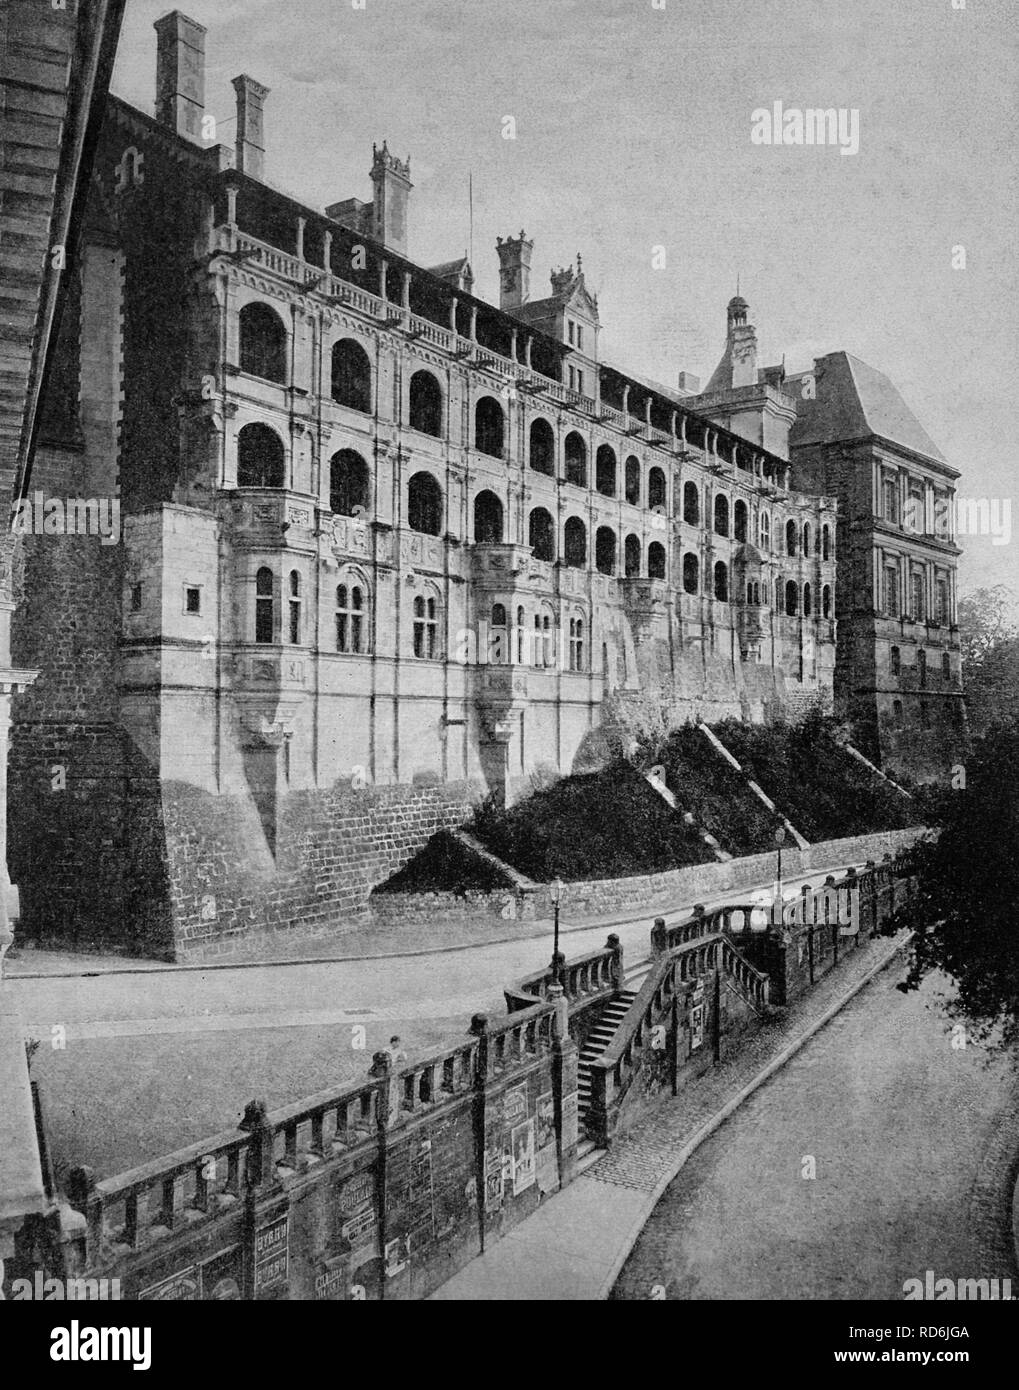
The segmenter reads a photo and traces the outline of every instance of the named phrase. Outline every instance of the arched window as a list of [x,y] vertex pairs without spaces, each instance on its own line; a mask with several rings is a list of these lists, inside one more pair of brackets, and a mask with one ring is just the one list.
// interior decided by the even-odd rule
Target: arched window
[[367,354],[361,345],[352,339],[344,339],[334,344],[332,351],[332,398],[339,403],[366,413],[371,411],[372,387],[371,365]]
[[476,543],[501,543],[503,539],[503,506],[501,501],[491,490],[484,490],[477,495],[474,502],[474,539]]
[[770,550],[771,543],[770,524],[770,514],[762,510],[759,516],[758,523],[759,545],[761,550],[766,551]]
[[748,605],[753,605],[753,595],[754,587],[752,582],[748,581],[746,593],[746,601]]
[[822,560],[826,561],[830,559],[831,549],[831,537],[829,525],[825,524],[822,528],[821,533],[821,550]]
[[831,617],[831,586],[826,584],[822,588],[822,617],[827,619]]
[[543,474],[554,476],[555,468],[555,442],[553,430],[548,421],[543,418],[538,418],[531,424],[530,433],[529,464],[531,469]]
[[734,505],[734,537],[737,542],[743,543],[747,542],[748,509],[744,500],[738,499]]
[[299,644],[301,640],[301,582],[300,575],[296,570],[289,573],[289,617],[288,632],[290,644],[295,645]]
[[504,416],[501,406],[493,397],[485,396],[478,400],[475,410],[475,447],[481,452],[499,458],[503,457],[504,441]]
[[951,665],[949,653],[943,653],[941,658],[942,674],[942,678],[946,681],[951,680]]
[[783,607],[783,582],[780,577],[776,577],[774,585],[774,605],[776,612],[781,612]]
[[729,592],[728,587],[728,570],[725,562],[717,561],[714,568],[714,598],[719,601],[728,601]]
[[615,453],[609,445],[603,443],[598,449],[596,455],[596,489],[600,494],[610,497],[616,496],[616,478],[617,462]]
[[699,525],[700,519],[700,507],[699,490],[697,484],[688,480],[684,485],[683,517],[685,522],[692,525]]
[[585,567],[587,562],[586,537],[586,529],[583,522],[578,517],[571,517],[566,520],[564,531],[564,556],[566,565],[570,567],[581,568]]
[[689,594],[697,594],[699,590],[699,561],[696,554],[687,551],[683,558],[683,587],[685,592]]
[[652,579],[664,580],[666,576],[666,554],[665,547],[659,542],[651,542],[648,547],[647,555],[648,577]]
[[663,471],[660,467],[654,466],[648,472],[648,507],[652,509],[666,507],[666,479]]
[[332,459],[330,465],[330,509],[336,515],[349,516],[362,515],[368,510],[370,494],[369,469],[363,458],[354,450],[340,450]]
[[641,493],[641,466],[639,461],[636,457],[631,455],[625,460],[625,501],[632,505],[640,505]]
[[798,588],[795,580],[789,580],[786,585],[785,598],[785,612],[787,616],[796,616],[798,611]]
[[534,557],[547,563],[555,562],[554,524],[551,514],[544,508],[534,508],[530,514],[529,521],[529,543],[533,549]]
[[729,507],[728,498],[723,494],[718,494],[714,502],[714,530],[716,534],[725,537],[729,536]]
[[[540,624],[540,643],[536,635],[536,649],[535,660],[536,664],[551,668],[554,664],[554,648],[552,615],[546,611],[541,615]],[[539,630],[539,617],[535,615],[535,629],[537,634]]]
[[365,592],[360,584],[347,582],[338,586],[336,593],[336,648],[339,653],[360,654],[366,650],[365,637]]
[[238,456],[237,483],[239,487],[269,488],[278,489],[285,487],[285,457],[283,444],[276,432],[264,424],[251,424],[243,427],[238,435]]
[[574,430],[567,435],[564,446],[565,476],[567,482],[582,487],[587,487],[587,451],[584,439]]
[[408,525],[413,531],[434,536],[440,535],[442,527],[443,497],[440,486],[433,476],[426,472],[419,472],[411,477],[408,487]]
[[420,432],[436,437],[442,436],[443,398],[442,388],[436,378],[430,371],[418,370],[411,378],[409,390],[409,421],[410,427]]
[[582,618],[571,617],[569,623],[569,669],[574,672],[580,672],[584,670],[584,622]]
[[786,549],[788,555],[793,556],[797,554],[797,528],[794,520],[790,519],[787,523],[786,530]]
[[803,555],[809,557],[810,553],[810,548],[811,532],[809,523],[804,523],[803,528]]
[[524,606],[518,606],[516,613],[516,624],[515,628],[516,640],[516,658],[517,664],[523,664],[525,660],[526,627],[525,629],[526,617]]
[[890,664],[892,675],[898,678],[901,673],[901,652],[899,646],[893,645],[890,650]]
[[413,653],[416,658],[427,659],[435,659],[438,651],[438,605],[435,597],[418,595],[414,598],[413,617]]
[[264,303],[257,302],[243,306],[239,316],[240,344],[240,368],[244,372],[278,384],[285,384],[287,375],[287,334],[282,320],[274,310]]
[[896,724],[901,726],[903,722],[903,702],[899,699],[893,700],[893,717]]
[[598,572],[607,575],[615,574],[616,564],[616,551],[617,545],[615,532],[611,528],[603,526],[597,529],[595,547],[595,561]]
[[263,566],[257,572],[256,578],[255,619],[255,642],[261,644],[271,644],[274,639],[274,580],[272,570]]
[[641,543],[638,536],[631,534],[626,536],[624,544],[624,574],[628,578],[640,576],[641,562]]
[[803,588],[803,613],[806,618],[812,615],[812,596],[810,582],[805,582]]
[[919,683],[922,688],[927,685],[927,654],[926,650],[921,648],[917,654],[917,662]]

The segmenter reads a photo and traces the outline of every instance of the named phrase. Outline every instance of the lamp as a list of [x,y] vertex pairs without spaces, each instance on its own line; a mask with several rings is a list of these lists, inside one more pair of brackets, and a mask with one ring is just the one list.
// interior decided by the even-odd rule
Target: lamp
[[560,915],[560,908],[564,887],[562,879],[557,875],[551,882],[549,891],[554,911],[554,939],[552,963],[553,982],[558,985],[562,985],[561,972],[562,962],[559,949]]

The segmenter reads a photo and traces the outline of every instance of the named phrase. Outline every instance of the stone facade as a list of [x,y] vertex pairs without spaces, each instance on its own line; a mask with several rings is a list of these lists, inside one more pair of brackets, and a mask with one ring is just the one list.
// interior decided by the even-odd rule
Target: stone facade
[[[375,149],[375,202],[332,204],[328,216],[293,202],[259,181],[266,90],[248,76],[234,82],[245,121],[241,154],[201,144],[202,27],[177,14],[159,22],[159,120],[111,98],[97,151],[85,231],[44,418],[42,492],[117,498],[121,544],[93,537],[28,534],[23,614],[14,642],[43,672],[16,719],[14,800],[24,831],[17,847],[26,901],[25,930],[44,939],[127,945],[161,955],[217,949],[245,934],[341,925],[364,911],[373,873],[385,876],[476,796],[516,797],[537,768],[567,773],[598,753],[601,726],[651,706],[671,718],[770,717],[832,700],[835,552],[804,556],[796,580],[813,588],[814,606],[778,607],[771,539],[793,524],[835,536],[835,499],[790,491],[788,462],[683,406],[683,398],[598,362],[598,308],[579,266],[554,273],[550,298],[530,301],[527,239],[501,244],[502,307],[474,299],[465,263],[425,270],[406,259],[410,164]],[[337,803],[372,790],[408,807],[426,783],[446,810],[397,847],[383,816],[350,848]],[[329,841],[323,864],[298,872],[287,859],[317,816]]]

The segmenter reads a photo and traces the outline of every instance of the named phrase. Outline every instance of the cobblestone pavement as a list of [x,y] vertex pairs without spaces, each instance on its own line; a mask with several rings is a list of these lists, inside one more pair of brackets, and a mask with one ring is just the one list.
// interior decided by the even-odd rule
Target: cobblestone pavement
[[[973,1046],[955,1047],[938,997],[945,983],[928,980],[919,992],[905,995],[894,988],[903,973],[893,965],[877,977],[692,1155],[652,1212],[615,1286],[614,1299],[647,1299],[658,1284],[669,1299],[902,1299],[904,1281],[933,1269],[935,1278],[1010,1277],[1019,1296],[1010,1226],[1010,1205],[1019,1141],[1019,1085],[1012,1065]],[[691,1134],[768,1056],[850,983],[851,972],[862,972],[879,943],[871,943],[778,1024],[762,1031],[748,1048],[608,1154],[588,1175],[606,1185],[652,1190]]]

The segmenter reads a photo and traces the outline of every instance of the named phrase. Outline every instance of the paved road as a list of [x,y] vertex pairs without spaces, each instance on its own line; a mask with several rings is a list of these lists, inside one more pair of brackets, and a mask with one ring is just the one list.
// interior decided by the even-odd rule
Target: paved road
[[[483,1009],[495,1016],[504,1012],[503,986],[547,964],[551,939],[533,938],[459,950],[390,959],[343,960],[202,970],[154,969],[73,977],[13,974],[7,979],[29,1036],[39,1040],[32,1071],[42,1085],[57,1170],[83,1162],[107,1176],[233,1126],[255,1096],[275,1108],[315,1092],[366,1075],[372,1054],[397,1032],[411,1056],[450,1044],[465,1033],[471,1014]],[[651,916],[643,915],[613,929],[621,938],[628,965],[648,956]],[[600,926],[567,932],[562,947],[571,958],[604,945],[608,928]],[[751,890],[744,889],[716,900],[745,901]],[[789,883],[822,881],[826,869]],[[689,905],[678,906],[670,920],[688,915]]]
[[1013,1294],[1019,1295],[1009,1237],[1013,1158],[1019,1145],[1019,1089],[1014,1071],[1001,1059],[989,1061],[977,1047],[953,1048],[949,1025],[937,1002],[945,981],[927,981],[919,992],[905,996],[894,988],[900,971],[882,974],[693,1156],[658,1204],[617,1283],[615,1299],[647,1299],[653,1285],[664,1285],[668,1299],[902,1299],[904,1282],[933,1269],[936,1278],[1012,1277]]

